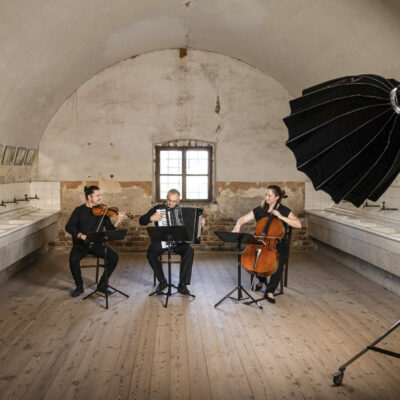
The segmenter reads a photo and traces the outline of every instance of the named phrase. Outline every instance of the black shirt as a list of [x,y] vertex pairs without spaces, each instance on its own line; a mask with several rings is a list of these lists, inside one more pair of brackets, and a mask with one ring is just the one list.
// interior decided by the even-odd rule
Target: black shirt
[[[285,229],[285,234],[283,238],[281,240],[276,247],[279,253],[288,252],[288,246],[286,238],[287,230],[287,226],[288,226],[282,219],[281,221]],[[253,214],[256,221],[257,222],[261,219],[266,217],[270,217],[271,213],[264,211],[262,207],[260,206],[253,209]],[[291,210],[287,207],[281,204],[280,204],[277,209],[284,217],[288,217],[291,212]]]
[[114,230],[115,228],[108,216],[104,216],[104,218],[99,229],[98,228],[100,222],[103,217],[93,215],[90,208],[84,204],[80,206],[75,208],[72,214],[65,227],[65,230],[72,235],[74,244],[78,243],[83,245],[84,241],[81,239],[77,238],[78,233],[86,234],[90,232],[101,231],[105,229],[108,230]]
[[165,204],[158,204],[150,209],[147,213],[141,216],[139,220],[139,224],[143,226],[147,225],[151,222],[150,219],[153,214],[159,209],[161,209],[166,208]]

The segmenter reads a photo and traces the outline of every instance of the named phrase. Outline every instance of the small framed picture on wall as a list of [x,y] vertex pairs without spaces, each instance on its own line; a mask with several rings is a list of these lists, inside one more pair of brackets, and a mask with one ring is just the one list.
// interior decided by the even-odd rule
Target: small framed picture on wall
[[27,154],[25,160],[25,165],[32,166],[35,159],[36,152],[37,151],[33,149],[29,149],[27,152]]
[[17,153],[14,161],[14,165],[23,165],[23,163],[27,154],[27,149],[25,148],[19,147],[17,151]]
[[16,147],[10,146],[6,146],[2,160],[2,165],[12,165],[16,152]]
[[4,147],[3,145],[0,145],[0,163],[1,163],[3,155]]

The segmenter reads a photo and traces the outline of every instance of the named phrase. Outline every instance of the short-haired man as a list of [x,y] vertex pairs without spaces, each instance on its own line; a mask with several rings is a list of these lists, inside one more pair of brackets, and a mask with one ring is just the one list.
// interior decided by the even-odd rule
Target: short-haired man
[[[104,258],[104,249],[103,245],[96,243],[90,244],[84,242],[86,238],[87,233],[92,232],[106,230],[115,230],[127,214],[123,212],[119,212],[116,223],[114,225],[108,216],[96,216],[92,214],[92,207],[101,204],[101,193],[99,187],[94,185],[87,187],[85,186],[84,191],[86,202],[80,206],[75,208],[69,220],[66,225],[65,230],[73,236],[73,246],[69,256],[70,268],[76,287],[72,294],[73,297],[78,296],[84,292],[83,283],[81,273],[80,262],[86,255],[91,254],[99,257]],[[107,267],[108,277],[110,277],[118,262],[119,257],[116,251],[107,245]],[[97,286],[98,291],[105,293],[107,289],[105,274],[104,272]]]
[[[181,256],[182,266],[179,279],[178,292],[184,295],[191,294],[186,286],[190,284],[194,254],[194,251],[192,247],[185,243],[176,243],[173,247],[173,251]],[[139,222],[143,226],[153,222],[158,226],[158,222],[162,221],[162,214],[158,210],[169,208],[172,209],[179,205],[180,197],[180,192],[175,189],[170,189],[167,194],[167,198],[165,204],[159,204],[153,207],[145,214],[140,217]],[[161,242],[153,242],[148,246],[147,257],[149,262],[154,272],[159,283],[157,287],[157,292],[159,293],[168,286],[165,278],[159,257],[165,250],[162,246]],[[202,217],[201,225],[205,226],[205,219]]]

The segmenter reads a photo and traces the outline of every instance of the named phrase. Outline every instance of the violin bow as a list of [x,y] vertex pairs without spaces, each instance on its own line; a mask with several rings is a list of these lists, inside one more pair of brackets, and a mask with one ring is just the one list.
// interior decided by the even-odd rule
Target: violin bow
[[101,225],[103,221],[106,214],[107,210],[109,207],[106,205],[105,204],[105,209],[100,221],[96,230],[96,232],[98,232]]

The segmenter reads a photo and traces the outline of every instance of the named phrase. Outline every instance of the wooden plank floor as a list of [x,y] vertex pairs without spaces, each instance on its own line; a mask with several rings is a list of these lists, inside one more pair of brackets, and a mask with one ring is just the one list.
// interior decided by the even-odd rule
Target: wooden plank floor
[[[45,255],[37,262],[0,285],[0,399],[9,399],[287,399],[399,399],[400,360],[370,351],[346,369],[342,387],[333,387],[331,374],[399,319],[400,299],[350,270],[317,254],[292,254],[288,287],[284,296],[278,296],[276,306],[263,301],[263,311],[228,299],[216,309],[214,304],[236,286],[236,255],[220,253],[196,253],[191,289],[197,299],[174,295],[167,309],[162,306],[162,298],[148,295],[152,290],[152,274],[144,254],[122,254],[111,283],[131,296],[127,299],[115,293],[109,300],[110,310],[103,309],[104,299],[96,296],[84,301],[80,298],[71,299],[69,292],[72,286],[66,255]],[[400,329],[380,343],[381,347],[399,352]],[[93,271],[84,270],[86,293],[93,282]],[[248,275],[244,273],[244,283],[248,286]],[[175,265],[172,277],[177,280]]]

